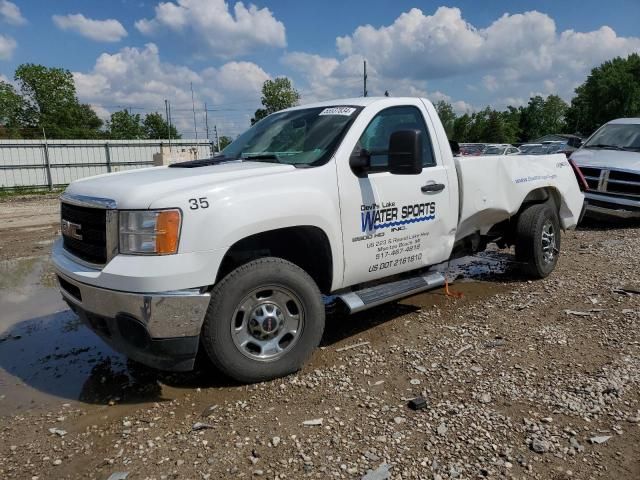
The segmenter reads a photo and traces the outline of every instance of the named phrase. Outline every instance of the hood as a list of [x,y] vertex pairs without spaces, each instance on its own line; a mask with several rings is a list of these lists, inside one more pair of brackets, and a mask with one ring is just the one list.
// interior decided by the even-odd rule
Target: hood
[[611,169],[615,169],[636,171],[640,172],[640,152],[621,151],[617,150],[580,148],[571,154],[571,159],[575,161],[578,166],[583,166],[588,167],[590,166]]
[[195,191],[212,188],[224,183],[237,181],[250,177],[271,175],[295,171],[295,166],[282,164],[242,161],[232,161],[224,163],[196,168],[170,168],[165,166],[140,169],[101,175],[75,181],[66,189],[66,193],[112,199],[116,201],[118,208],[146,209],[156,200],[183,191]]

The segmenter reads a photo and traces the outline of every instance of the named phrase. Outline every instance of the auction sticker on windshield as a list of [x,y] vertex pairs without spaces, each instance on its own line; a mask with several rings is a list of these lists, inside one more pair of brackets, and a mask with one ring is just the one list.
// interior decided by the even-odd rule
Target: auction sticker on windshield
[[325,115],[338,115],[349,116],[355,112],[357,108],[349,107],[330,107],[325,109],[319,113],[320,116]]

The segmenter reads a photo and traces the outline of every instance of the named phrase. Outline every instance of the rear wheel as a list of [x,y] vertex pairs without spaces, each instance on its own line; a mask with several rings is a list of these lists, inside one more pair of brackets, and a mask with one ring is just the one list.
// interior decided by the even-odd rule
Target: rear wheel
[[320,291],[311,277],[298,266],[280,258],[268,257],[249,262],[233,271],[214,287],[202,332],[201,341],[208,355],[216,367],[230,377],[242,382],[257,382],[283,376],[298,370],[310,356],[320,342],[324,328],[325,312]]
[[518,219],[516,237],[516,257],[518,261],[522,262],[525,273],[534,278],[545,278],[553,271],[557,263],[559,254],[561,241],[559,220],[556,212],[548,203],[531,205],[522,211]]

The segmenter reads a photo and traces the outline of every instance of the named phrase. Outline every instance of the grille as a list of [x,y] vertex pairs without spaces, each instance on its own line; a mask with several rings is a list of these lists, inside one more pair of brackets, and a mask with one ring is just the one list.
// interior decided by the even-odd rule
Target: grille
[[583,167],[579,167],[587,182],[590,190],[617,195],[634,196],[640,196],[640,173],[605,169],[597,167]]
[[106,263],[107,256],[106,241],[106,210],[96,208],[82,207],[65,203],[61,203],[61,219],[80,225],[78,232],[82,237],[82,240],[63,235],[64,248],[74,255],[86,261],[98,264],[102,264]]
[[601,173],[601,169],[592,167],[582,167],[581,165],[580,169],[590,189],[594,190],[598,190],[599,181]]
[[611,170],[607,181],[607,192],[619,194],[640,196],[640,174],[636,173]]

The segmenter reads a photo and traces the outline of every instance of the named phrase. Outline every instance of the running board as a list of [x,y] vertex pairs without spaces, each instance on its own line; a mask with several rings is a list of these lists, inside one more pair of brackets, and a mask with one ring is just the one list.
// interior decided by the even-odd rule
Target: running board
[[395,300],[440,287],[445,284],[445,277],[439,272],[433,272],[424,275],[408,278],[342,294],[337,296],[347,305],[351,313],[355,313]]

